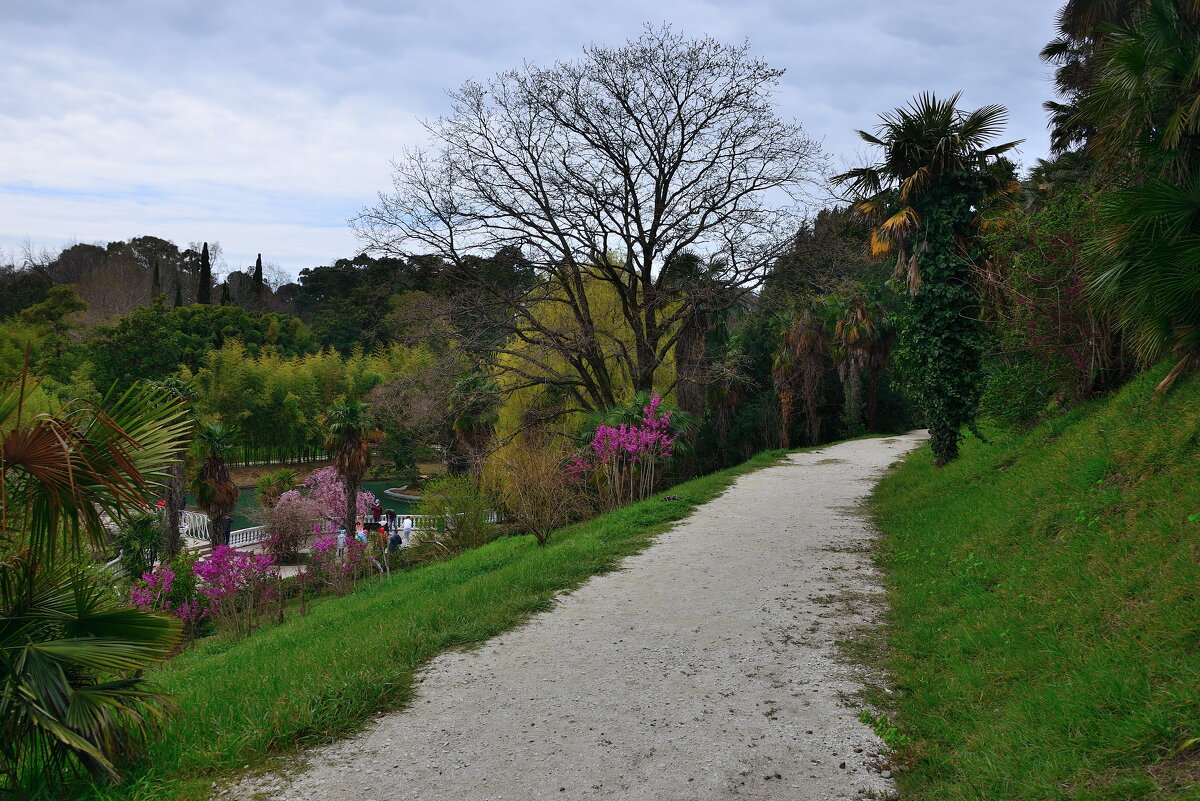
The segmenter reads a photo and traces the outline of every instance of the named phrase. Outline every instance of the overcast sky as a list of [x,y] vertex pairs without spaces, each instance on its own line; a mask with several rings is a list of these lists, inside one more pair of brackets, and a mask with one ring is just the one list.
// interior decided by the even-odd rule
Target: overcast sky
[[749,41],[754,55],[786,71],[777,99],[781,116],[800,122],[841,168],[864,162],[873,156],[853,133],[921,91],[962,92],[964,108],[1002,102],[1011,112],[1007,139],[1027,139],[1017,158],[1027,166],[1047,153],[1047,136],[1041,103],[1052,95],[1051,75],[1036,53],[1052,36],[1056,2],[951,0],[788,0],[752,2],[519,0],[410,2],[403,0],[0,0],[0,245],[9,255],[25,241],[54,250],[72,242],[103,242],[150,234],[185,244],[203,240],[222,242],[228,270],[252,264],[256,253],[290,273],[354,254],[359,248],[345,221],[389,186],[389,160],[424,138],[419,120],[447,112],[446,90],[527,61],[543,64],[576,57],[587,42],[614,45],[639,35],[644,24],[668,22],[687,35],[709,34],[728,42]]

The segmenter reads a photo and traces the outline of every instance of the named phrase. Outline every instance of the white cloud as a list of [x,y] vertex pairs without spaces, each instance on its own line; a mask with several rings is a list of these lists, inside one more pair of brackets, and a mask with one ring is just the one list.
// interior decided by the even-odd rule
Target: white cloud
[[842,163],[860,150],[852,129],[873,127],[878,115],[926,89],[946,93],[963,88],[966,106],[1000,101],[1011,109],[1011,138],[1028,138],[1026,162],[1046,152],[1042,103],[1051,87],[1036,52],[1052,33],[1052,8],[1035,0],[1000,5],[946,0],[840,3],[820,1],[725,3],[666,0],[649,11],[631,0],[603,4],[544,0],[486,3],[469,0],[426,2],[134,0],[87,4],[64,0],[6,7],[0,40],[6,56],[0,64],[0,248],[27,238],[53,245],[75,238],[90,242],[150,233],[182,241],[222,240],[232,267],[261,251],[290,272],[353,254],[356,244],[343,221],[389,185],[389,160],[422,137],[418,118],[446,111],[445,89],[530,61],[575,57],[584,43],[616,44],[639,33],[643,22],[669,22],[688,35],[709,34],[728,41],[750,40],[754,54],[788,71],[778,97],[782,115],[795,118]]

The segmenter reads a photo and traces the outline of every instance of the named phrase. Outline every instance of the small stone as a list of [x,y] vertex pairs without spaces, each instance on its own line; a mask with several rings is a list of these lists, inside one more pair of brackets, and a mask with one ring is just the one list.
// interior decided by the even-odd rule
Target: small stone
[[844,761],[839,764],[839,768],[844,769],[846,768],[846,764]]
[[892,772],[889,770],[883,770],[880,775],[883,779],[888,779],[892,777]]

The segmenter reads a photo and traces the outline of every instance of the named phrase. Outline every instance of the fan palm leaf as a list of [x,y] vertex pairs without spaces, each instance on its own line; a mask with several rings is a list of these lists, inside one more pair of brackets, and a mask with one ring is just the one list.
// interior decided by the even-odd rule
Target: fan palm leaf
[[186,439],[186,424],[178,401],[150,387],[135,387],[101,407],[76,401],[53,413],[24,418],[24,401],[29,388],[23,380],[0,390],[0,538],[0,620],[0,775],[6,788],[17,793],[24,776],[34,775],[41,781],[74,759],[90,769],[115,775],[117,761],[138,752],[168,706],[137,677],[128,677],[167,657],[179,642],[179,621],[121,605],[107,584],[78,565],[82,544],[103,544],[105,518],[121,519],[146,507],[171,455]]

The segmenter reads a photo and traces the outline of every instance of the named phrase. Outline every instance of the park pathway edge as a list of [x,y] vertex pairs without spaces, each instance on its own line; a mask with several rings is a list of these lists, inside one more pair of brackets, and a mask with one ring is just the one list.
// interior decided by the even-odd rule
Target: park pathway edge
[[470,651],[442,654],[424,670],[410,708],[381,716],[355,737],[308,752],[302,772],[257,777],[220,791],[216,798],[345,801],[448,798],[452,801],[523,801],[552,798],[645,801],[748,799],[811,801],[891,796],[895,791],[877,756],[884,746],[858,717],[859,670],[838,658],[838,643],[876,620],[881,592],[868,553],[875,534],[861,505],[884,470],[924,439],[924,431],[900,436],[855,440],[788,456],[782,463],[747,474],[612,573],[595,577],[525,625]]

